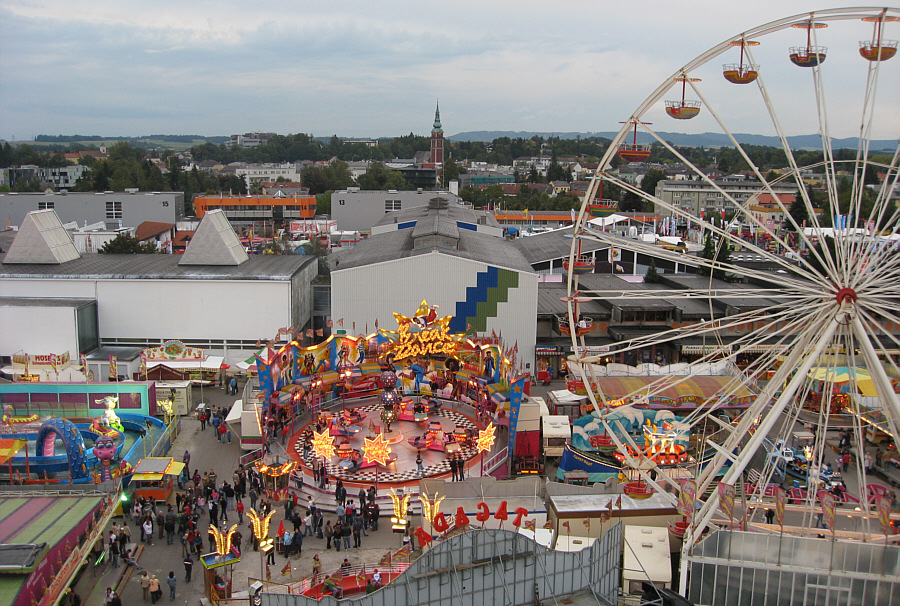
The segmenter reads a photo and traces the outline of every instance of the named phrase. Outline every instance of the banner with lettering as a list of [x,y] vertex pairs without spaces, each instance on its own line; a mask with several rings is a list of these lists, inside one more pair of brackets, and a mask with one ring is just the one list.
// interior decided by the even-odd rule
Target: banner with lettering
[[827,527],[831,529],[833,536],[835,531],[835,498],[833,494],[827,492],[823,494],[821,501],[821,506],[824,517],[824,521]]
[[524,390],[525,382],[527,375],[523,375],[512,383],[510,390],[510,418],[508,436],[508,443],[509,453],[515,453],[515,447],[516,427]]
[[876,506],[877,516],[886,539],[890,533],[891,519],[890,521],[891,507],[891,503],[889,499],[882,495],[876,495]]
[[679,513],[689,520],[693,517],[693,508],[696,492],[696,481],[692,478],[682,480],[681,488],[677,505],[677,509]]
[[781,487],[776,485],[775,492],[775,518],[778,525],[783,528],[784,521],[785,503],[786,491]]
[[729,519],[729,521],[733,521],[735,497],[735,490],[734,486],[723,482],[718,482],[718,491],[720,506],[723,512]]

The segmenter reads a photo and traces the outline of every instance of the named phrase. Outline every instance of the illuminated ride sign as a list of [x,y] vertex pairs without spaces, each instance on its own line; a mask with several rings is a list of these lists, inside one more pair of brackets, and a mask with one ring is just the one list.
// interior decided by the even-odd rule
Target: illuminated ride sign
[[[425,503],[429,501],[427,492],[422,500],[423,506],[432,515],[430,520],[435,531],[443,534],[453,528],[464,528],[471,523],[462,506],[458,507],[451,524],[443,512],[437,511],[443,498],[432,503],[431,508],[425,507]],[[479,502],[477,506],[476,520],[484,526],[485,522],[492,517],[500,521],[501,528],[504,521],[508,520],[510,516],[507,510],[507,501],[503,500],[496,511],[492,515],[486,502]],[[434,538],[420,526],[414,531],[420,548],[429,544]],[[528,516],[528,510],[523,507],[519,507],[514,511],[512,525],[517,529],[521,527],[524,518]]]
[[394,312],[394,316],[398,323],[398,340],[394,347],[394,354],[396,361],[425,356],[438,355],[455,356],[459,346],[459,337],[449,333],[450,316],[438,318],[436,312],[437,306],[428,306],[427,302],[423,299],[413,319]]

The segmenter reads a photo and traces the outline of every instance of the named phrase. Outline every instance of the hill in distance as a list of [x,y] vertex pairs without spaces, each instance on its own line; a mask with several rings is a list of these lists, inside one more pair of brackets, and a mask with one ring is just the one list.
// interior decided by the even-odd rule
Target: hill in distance
[[[501,131],[470,131],[460,133],[447,137],[450,141],[470,141],[489,142],[502,137],[527,139],[536,136],[570,139],[596,137],[610,139],[616,137],[617,132],[557,132]],[[691,134],[667,132],[658,132],[660,137],[676,146],[707,147],[732,147],[731,142],[724,134],[714,133]],[[786,137],[792,149],[822,150],[821,136],[815,134]],[[733,135],[740,144],[781,147],[780,140],[774,136],[741,133]],[[872,139],[870,143],[870,151],[891,151],[896,148],[897,142],[889,139],[877,140]],[[856,137],[832,139],[832,148],[837,149],[855,149],[859,143]],[[637,143],[651,143],[655,140],[648,134],[639,132],[637,136]]]

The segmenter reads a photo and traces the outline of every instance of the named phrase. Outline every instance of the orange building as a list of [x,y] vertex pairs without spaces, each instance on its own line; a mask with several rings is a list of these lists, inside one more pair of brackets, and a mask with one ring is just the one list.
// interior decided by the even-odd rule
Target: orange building
[[314,219],[316,209],[316,197],[311,195],[297,195],[293,196],[196,196],[193,200],[195,215],[201,219],[208,210],[221,209],[232,224],[250,224],[256,222],[272,221],[276,223],[302,219]]

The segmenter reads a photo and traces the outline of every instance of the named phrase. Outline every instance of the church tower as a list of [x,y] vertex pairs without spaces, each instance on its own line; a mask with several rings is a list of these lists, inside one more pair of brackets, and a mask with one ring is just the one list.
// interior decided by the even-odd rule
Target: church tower
[[435,119],[431,133],[431,145],[430,162],[439,168],[443,163],[444,157],[444,137],[440,118],[439,105],[436,103]]

